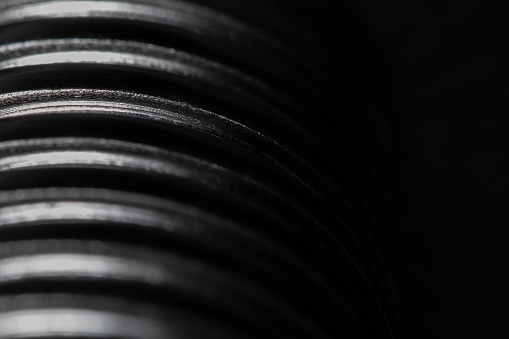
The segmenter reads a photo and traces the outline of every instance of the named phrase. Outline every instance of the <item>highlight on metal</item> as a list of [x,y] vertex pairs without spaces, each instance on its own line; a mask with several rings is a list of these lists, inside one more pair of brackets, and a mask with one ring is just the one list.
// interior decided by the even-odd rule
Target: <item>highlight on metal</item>
[[326,1],[194,1],[132,0],[90,1],[14,0],[0,3],[0,338],[121,338],[138,339],[197,338],[404,338],[400,309],[391,273],[391,252],[384,231],[391,223],[390,204],[385,197],[383,172],[371,153],[370,138],[365,136],[363,114],[348,86],[350,80],[335,59],[318,45],[311,26],[318,24],[317,18],[302,22],[285,15],[283,9],[298,5],[320,13],[328,6]]

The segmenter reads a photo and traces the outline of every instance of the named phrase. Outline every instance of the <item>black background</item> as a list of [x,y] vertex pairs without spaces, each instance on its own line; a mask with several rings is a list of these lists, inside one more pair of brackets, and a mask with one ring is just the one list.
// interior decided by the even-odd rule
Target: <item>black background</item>
[[509,186],[509,159],[507,149],[509,145],[509,82],[507,69],[508,19],[508,6],[488,1],[448,0],[432,1],[385,1],[365,0],[357,4],[364,16],[381,52],[379,56],[388,60],[387,69],[376,74],[380,92],[392,100],[392,112],[387,112],[394,138],[393,143],[399,168],[397,172],[403,191],[398,207],[401,226],[399,232],[404,264],[399,276],[411,338],[509,338],[509,279],[508,270],[509,248],[507,197]]

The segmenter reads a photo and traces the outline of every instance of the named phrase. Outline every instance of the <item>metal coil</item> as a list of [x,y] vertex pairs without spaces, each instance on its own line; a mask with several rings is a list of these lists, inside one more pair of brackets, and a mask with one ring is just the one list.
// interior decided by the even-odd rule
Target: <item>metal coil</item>
[[[224,1],[161,1],[156,0],[66,1],[17,0],[0,2],[0,307],[0,338],[258,338],[402,338],[400,313],[390,273],[390,255],[384,239],[385,219],[379,169],[370,154],[369,143],[359,132],[358,114],[346,89],[343,93],[336,77],[342,73],[328,54],[316,48],[312,29],[303,29],[275,9],[285,5],[285,1],[239,3]],[[300,1],[319,12],[327,3]],[[267,13],[267,21],[252,13]]]

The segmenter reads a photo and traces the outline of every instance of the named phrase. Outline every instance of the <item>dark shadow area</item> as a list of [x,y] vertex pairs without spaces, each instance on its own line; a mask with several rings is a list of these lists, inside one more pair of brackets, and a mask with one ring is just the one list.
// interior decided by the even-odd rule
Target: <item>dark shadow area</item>
[[411,338],[506,338],[509,334],[507,327],[509,293],[507,267],[509,255],[508,239],[507,194],[509,187],[508,167],[509,123],[506,49],[505,36],[508,30],[506,17],[507,5],[496,5],[491,1],[363,1],[361,10],[366,14],[385,54],[389,57],[398,76],[392,79],[391,90],[383,89],[392,99],[397,108],[394,127],[401,150],[398,156],[407,211],[402,211],[403,229],[400,233],[406,261],[402,282]]

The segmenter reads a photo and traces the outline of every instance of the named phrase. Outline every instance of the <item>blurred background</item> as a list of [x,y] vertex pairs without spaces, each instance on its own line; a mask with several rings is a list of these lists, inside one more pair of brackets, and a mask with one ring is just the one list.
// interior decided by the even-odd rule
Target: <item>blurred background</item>
[[507,71],[507,4],[494,5],[493,1],[445,0],[435,1],[363,0],[356,5],[364,16],[383,57],[387,58],[389,70],[377,73],[380,92],[391,98],[395,151],[402,172],[398,173],[404,194],[399,205],[403,230],[399,232],[405,255],[401,279],[411,338],[509,338],[509,288],[508,261],[509,257],[507,204],[509,159],[507,149],[509,145],[509,123]]

